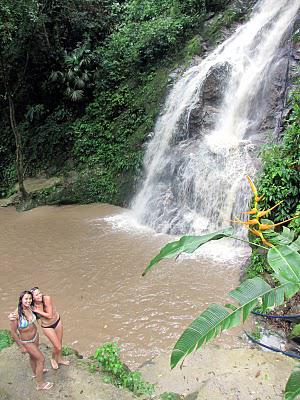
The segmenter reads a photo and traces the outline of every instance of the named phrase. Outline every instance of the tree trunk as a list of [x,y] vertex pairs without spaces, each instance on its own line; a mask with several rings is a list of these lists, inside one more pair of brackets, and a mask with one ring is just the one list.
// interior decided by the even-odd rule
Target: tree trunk
[[23,159],[22,147],[22,143],[21,136],[16,124],[15,115],[14,105],[13,100],[11,94],[8,94],[9,107],[10,115],[10,121],[12,130],[15,138],[16,148],[16,165],[17,177],[19,186],[19,190],[23,199],[25,199],[29,196],[25,188],[24,183]]

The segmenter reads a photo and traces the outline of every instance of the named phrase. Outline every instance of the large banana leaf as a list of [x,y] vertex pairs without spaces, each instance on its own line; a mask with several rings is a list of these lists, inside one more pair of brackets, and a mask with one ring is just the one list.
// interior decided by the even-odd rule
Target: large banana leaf
[[[274,231],[274,228],[264,231],[264,235],[267,239],[269,241],[273,244],[276,245],[282,245],[284,244],[289,245],[293,242],[295,234],[295,232],[287,227],[283,227],[281,232]],[[265,220],[262,220],[262,223],[273,224],[273,221],[267,220],[263,219]]]
[[300,280],[294,283],[286,282],[275,288],[273,288],[261,278],[257,277],[245,281],[236,289],[228,294],[239,303],[238,308],[230,304],[225,307],[215,304],[210,305],[203,313],[199,315],[183,333],[173,348],[171,356],[171,368],[175,367],[181,359],[185,357],[194,350],[198,349],[204,344],[213,339],[223,331],[227,329],[235,327],[246,320],[253,308],[261,302],[263,307],[277,306],[283,303],[285,299],[296,293],[300,287]]
[[292,282],[294,283],[300,281],[300,254],[289,246],[285,245],[277,246],[271,248],[268,252],[267,258],[269,263],[273,270],[276,276],[281,283],[288,282]]
[[171,258],[179,256],[182,252],[188,253],[192,253],[196,250],[202,245],[212,240],[217,240],[222,238],[231,236],[233,233],[233,227],[229,227],[209,234],[198,236],[184,236],[180,238],[180,240],[169,243],[162,248],[159,254],[152,259],[149,264],[144,271],[142,275],[144,276],[153,266],[163,259]]
[[[297,325],[294,325],[292,330],[289,335],[289,339],[294,339],[292,338],[300,337],[300,324],[295,324]],[[300,385],[300,380],[299,383]]]
[[292,249],[296,251],[300,251],[300,235],[294,242],[289,245]]
[[285,389],[284,400],[295,400],[300,398],[300,363],[293,371],[286,385]]

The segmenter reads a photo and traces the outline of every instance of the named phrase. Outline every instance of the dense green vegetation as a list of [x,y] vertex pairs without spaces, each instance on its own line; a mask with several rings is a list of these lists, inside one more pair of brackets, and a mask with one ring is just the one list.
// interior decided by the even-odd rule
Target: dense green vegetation
[[[272,212],[272,219],[276,222],[289,218],[294,215],[297,215],[300,211],[300,132],[300,77],[295,83],[295,87],[291,92],[289,98],[291,111],[286,121],[282,142],[278,144],[265,146],[262,151],[263,169],[258,181],[258,185],[259,191],[266,197],[262,200],[265,208],[268,208],[276,204],[283,199],[283,203]],[[290,223],[300,234],[300,219]]]
[[[295,232],[296,237],[300,235],[300,106],[300,83],[299,72],[298,75],[294,83],[294,87],[289,94],[289,105],[290,111],[285,123],[282,139],[281,143],[264,146],[261,152],[262,163],[263,167],[258,179],[257,186],[259,191],[264,197],[261,201],[263,208],[268,208],[272,207],[283,199],[282,204],[271,212],[270,217],[275,223],[298,215],[299,217],[290,222],[289,225]],[[246,272],[247,278],[252,278],[256,276],[265,275],[271,272],[266,259],[266,253],[253,249],[249,265]]]
[[0,351],[7,347],[11,346],[13,344],[13,340],[8,330],[0,330]]
[[[0,101],[1,108],[0,157],[0,195],[5,196],[10,193],[15,182],[26,176],[65,174],[76,171],[76,179],[72,179],[72,184],[62,188],[60,198],[53,196],[52,201],[107,201],[115,203],[124,202],[140,167],[144,149],[143,145],[152,128],[162,100],[170,83],[170,71],[202,50],[203,41],[214,42],[221,26],[228,25],[243,15],[241,9],[227,9],[223,17],[214,14],[225,9],[229,0],[119,0],[52,0],[48,1],[26,0],[3,0],[0,6]],[[18,163],[14,162],[16,149],[18,153]]]

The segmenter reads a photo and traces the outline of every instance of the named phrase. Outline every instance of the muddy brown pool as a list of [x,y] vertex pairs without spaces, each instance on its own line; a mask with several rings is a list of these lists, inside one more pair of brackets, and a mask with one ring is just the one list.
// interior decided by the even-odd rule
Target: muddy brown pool
[[[128,365],[136,367],[146,361],[170,349],[184,328],[211,302],[225,303],[228,299],[226,293],[238,284],[240,271],[241,257],[237,261],[217,259],[207,256],[199,256],[194,259],[170,260],[164,261],[142,278],[142,272],[153,256],[157,254],[163,245],[174,238],[139,229],[125,229],[113,221],[122,220],[122,215],[127,212],[120,208],[103,204],[94,204],[81,206],[43,207],[20,213],[11,208],[0,208],[0,317],[0,329],[8,328],[7,314],[16,307],[19,292],[26,288],[38,285],[43,292],[52,296],[64,322],[64,343],[74,347],[85,354],[91,354],[96,347],[107,341],[117,340],[122,350],[122,355]],[[225,334],[220,340],[229,346],[234,342],[234,334]]]

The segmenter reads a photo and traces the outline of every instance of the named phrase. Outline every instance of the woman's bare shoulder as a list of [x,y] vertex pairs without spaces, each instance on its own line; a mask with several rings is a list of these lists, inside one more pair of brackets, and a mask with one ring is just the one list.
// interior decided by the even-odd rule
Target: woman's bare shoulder
[[43,300],[46,305],[51,303],[52,301],[51,297],[48,295],[44,295],[43,298]]

